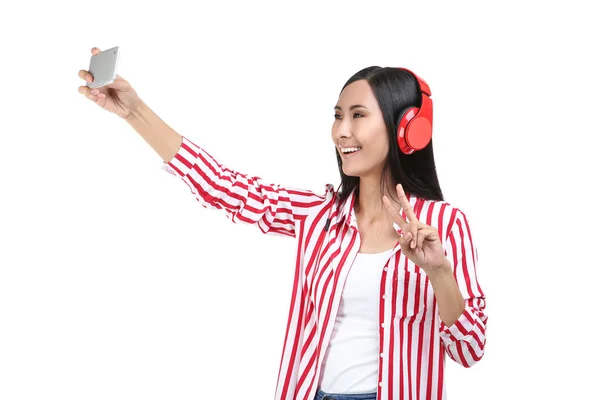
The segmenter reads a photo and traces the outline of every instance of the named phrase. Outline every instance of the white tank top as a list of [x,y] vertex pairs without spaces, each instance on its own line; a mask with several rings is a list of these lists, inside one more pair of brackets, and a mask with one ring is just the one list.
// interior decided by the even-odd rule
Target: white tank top
[[379,348],[379,309],[380,283],[382,270],[391,255],[393,248],[382,253],[372,254],[358,253],[345,282],[341,300],[330,341],[324,359],[319,380],[319,387],[322,391],[330,393],[355,393],[376,392],[378,385]]

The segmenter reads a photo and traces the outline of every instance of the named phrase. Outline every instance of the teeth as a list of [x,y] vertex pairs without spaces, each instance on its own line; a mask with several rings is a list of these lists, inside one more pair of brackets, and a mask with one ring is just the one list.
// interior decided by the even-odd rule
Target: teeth
[[361,147],[353,147],[349,148],[341,148],[341,150],[343,153],[347,153],[357,151],[361,149]]

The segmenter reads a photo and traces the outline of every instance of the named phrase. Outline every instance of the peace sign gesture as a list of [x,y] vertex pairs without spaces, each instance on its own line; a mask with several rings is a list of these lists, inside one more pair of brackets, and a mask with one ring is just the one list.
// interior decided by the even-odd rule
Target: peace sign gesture
[[[437,229],[423,223],[417,219],[401,185],[399,183],[396,188],[400,203],[400,207],[391,203],[389,199],[384,195],[382,199],[386,210],[394,222],[394,227],[400,236],[399,242],[403,253],[414,263],[423,269],[428,275],[433,272],[445,267],[448,262],[445,256],[444,252]],[[401,210],[403,209],[408,220],[407,222],[401,215]]]

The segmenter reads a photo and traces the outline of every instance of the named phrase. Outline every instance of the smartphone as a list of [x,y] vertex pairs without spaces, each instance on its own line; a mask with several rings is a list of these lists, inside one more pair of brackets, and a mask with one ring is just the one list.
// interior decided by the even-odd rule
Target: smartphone
[[90,88],[96,88],[108,85],[108,84],[113,83],[116,78],[119,55],[119,47],[117,46],[92,55],[90,61],[90,65],[88,71],[93,75],[93,82],[87,82],[86,86]]

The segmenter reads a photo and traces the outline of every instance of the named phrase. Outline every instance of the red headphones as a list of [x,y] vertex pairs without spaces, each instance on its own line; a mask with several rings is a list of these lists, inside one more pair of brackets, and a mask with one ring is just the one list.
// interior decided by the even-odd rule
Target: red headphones
[[432,114],[433,110],[431,97],[431,91],[427,83],[422,79],[411,71],[405,68],[398,68],[408,72],[418,80],[422,97],[422,103],[420,108],[412,106],[404,109],[400,114],[396,125],[398,145],[403,154],[411,154],[415,151],[421,150],[429,144],[432,136]]

